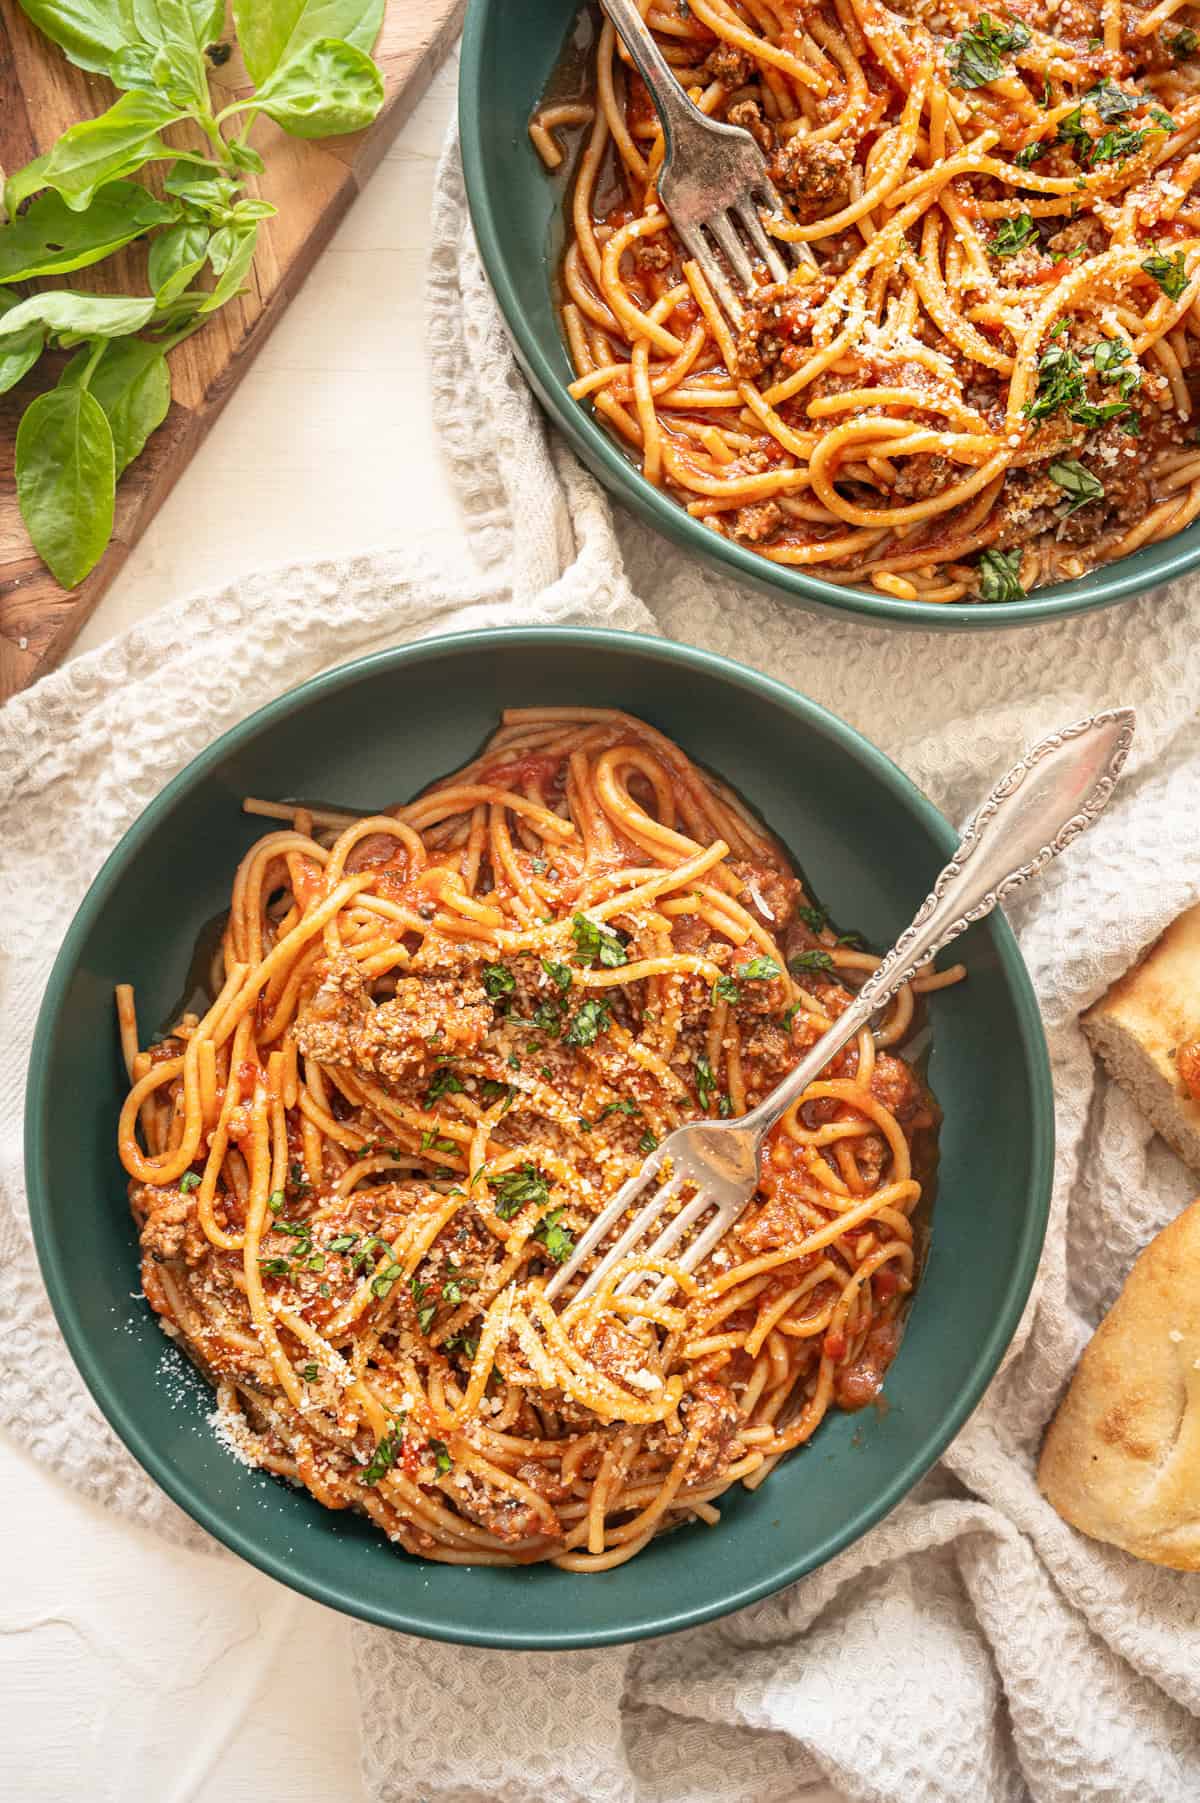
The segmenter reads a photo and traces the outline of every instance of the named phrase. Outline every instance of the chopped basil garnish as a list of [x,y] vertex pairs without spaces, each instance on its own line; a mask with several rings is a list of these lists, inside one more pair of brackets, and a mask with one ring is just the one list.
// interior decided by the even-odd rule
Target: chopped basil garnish
[[768,981],[780,977],[783,973],[774,959],[763,955],[756,955],[743,965],[736,968],[736,976],[744,981]]
[[448,1065],[441,1065],[436,1070],[425,1095],[424,1106],[428,1110],[435,1101],[447,1094],[464,1092],[464,1086],[461,1080]]
[[1105,491],[1103,483],[1077,459],[1051,461],[1048,471],[1050,477],[1071,499],[1072,504],[1068,512],[1072,513],[1094,501],[1103,499]]
[[497,963],[489,963],[484,965],[481,973],[483,985],[488,995],[494,999],[513,992],[516,980],[514,974],[504,965]]
[[432,1130],[428,1130],[422,1134],[419,1146],[420,1151],[434,1150],[444,1154],[452,1155],[458,1153],[461,1149],[457,1142],[449,1138],[437,1136]]
[[549,1256],[558,1264],[565,1264],[573,1253],[575,1244],[573,1235],[569,1229],[561,1224],[561,1218],[566,1210],[561,1207],[553,1210],[542,1219],[532,1237],[544,1245]]
[[1129,95],[1115,85],[1109,78],[1105,77],[1101,82],[1086,92],[1083,97],[1084,102],[1092,104],[1103,121],[1109,123],[1139,109],[1145,103],[1142,95]]
[[1005,602],[1024,598],[1026,592],[1020,582],[1021,555],[1019,551],[1003,552],[989,547],[982,553],[979,562],[981,599],[992,602]]
[[372,1279],[370,1287],[373,1295],[381,1299],[385,1298],[403,1274],[401,1265],[393,1261]]
[[611,1023],[609,1003],[590,998],[583,1003],[572,1019],[564,1037],[564,1044],[582,1047],[593,1044],[601,1032],[607,1031]]
[[1026,403],[1023,412],[1037,423],[1065,408],[1071,421],[1092,428],[1128,412],[1126,404],[1120,401],[1097,405],[1086,399],[1083,366],[1074,349],[1062,343],[1051,343],[1039,360],[1037,388],[1033,399]]
[[814,948],[797,954],[788,960],[789,969],[794,975],[801,976],[814,973],[832,973],[835,968],[833,959],[830,953],[823,949]]
[[1152,277],[1169,299],[1176,300],[1182,295],[1188,284],[1188,277],[1182,248],[1169,257],[1163,251],[1157,251],[1142,261],[1140,268]]
[[532,1016],[532,1023],[556,1038],[561,1031],[562,1019],[562,1007],[559,1001],[552,999],[543,1002],[536,1008]]
[[1102,383],[1116,385],[1121,396],[1126,399],[1139,387],[1142,377],[1142,372],[1128,345],[1121,338],[1100,340],[1092,348],[1093,363]]
[[527,1203],[545,1207],[549,1200],[549,1184],[547,1178],[531,1163],[518,1170],[509,1171],[489,1180],[494,1196],[496,1214],[503,1220],[512,1219]]
[[947,61],[953,83],[960,88],[981,87],[1004,76],[1006,59],[1013,53],[1026,48],[1031,42],[1031,34],[1022,22],[1014,20],[1003,25],[982,12],[975,25],[960,35],[947,53]]
[[996,232],[988,247],[993,255],[1004,258],[1015,257],[1032,240],[1036,240],[1036,228],[1032,216],[1025,211],[1013,217],[1001,219]]
[[405,1418],[402,1414],[398,1419],[392,1421],[388,1431],[379,1441],[370,1461],[362,1471],[361,1480],[365,1485],[375,1486],[393,1466],[400,1454],[403,1437],[403,1426]]
[[578,913],[573,917],[572,931],[578,952],[592,963],[607,968],[615,968],[624,965],[627,961],[625,947],[621,939],[611,930],[591,920],[587,916]]
[[1123,162],[1141,150],[1151,135],[1150,129],[1137,130],[1128,128],[1120,128],[1105,133],[1091,144],[1089,159],[1091,165],[1106,162]]

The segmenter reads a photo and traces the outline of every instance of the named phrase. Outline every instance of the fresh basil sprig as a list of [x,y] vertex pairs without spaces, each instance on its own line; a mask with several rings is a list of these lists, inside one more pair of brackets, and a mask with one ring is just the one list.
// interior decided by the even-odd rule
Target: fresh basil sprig
[[[384,103],[383,79],[370,54],[381,24],[385,0],[234,0],[233,16],[255,92],[217,110],[208,84],[212,70],[228,60],[224,0],[19,0],[29,19],[81,69],[106,76],[121,93],[107,111],[69,127],[46,154],[6,176],[0,220],[0,394],[22,381],[47,348],[80,348],[53,388],[30,403],[18,428],[15,459],[18,502],[35,548],[61,584],[74,588],[95,566],[112,536],[115,482],[166,416],[171,402],[167,353],[242,290],[253,263],[260,223],[276,209],[245,186],[266,167],[247,138],[262,114],[296,137],[312,139],[363,129]],[[66,276],[97,263],[148,234],[147,295],[100,296],[63,287],[23,296],[11,284]],[[134,178],[150,164],[169,162],[162,201]],[[204,152],[168,142],[179,125]]]
[[67,587],[77,584],[99,558],[112,533],[115,479],[115,456],[112,432],[100,403],[81,384],[40,395],[24,413],[16,437],[16,484],[21,510],[38,551]]

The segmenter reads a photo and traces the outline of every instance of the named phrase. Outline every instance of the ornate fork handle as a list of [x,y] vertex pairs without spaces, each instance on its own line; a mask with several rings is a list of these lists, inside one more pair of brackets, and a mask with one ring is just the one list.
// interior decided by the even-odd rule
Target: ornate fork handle
[[1036,874],[1096,819],[1109,800],[1132,743],[1136,715],[1129,709],[1111,709],[1092,715],[1044,738],[996,784],[966,827],[959,845],[914,919],[833,1026],[780,1085],[738,1125],[763,1131],[773,1123],[837,1053],[926,961]]

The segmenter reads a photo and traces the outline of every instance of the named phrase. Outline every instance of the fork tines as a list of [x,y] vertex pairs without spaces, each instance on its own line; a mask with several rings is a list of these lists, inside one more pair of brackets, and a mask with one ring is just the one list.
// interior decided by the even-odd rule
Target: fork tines
[[[716,1204],[715,1199],[691,1182],[679,1162],[666,1159],[640,1171],[623,1186],[577,1242],[571,1257],[546,1286],[546,1297],[553,1299],[613,1232],[627,1212],[649,1191],[648,1196],[571,1299],[573,1305],[591,1298],[618,1265],[640,1253],[646,1261],[660,1261],[675,1253],[674,1260],[684,1269],[694,1269],[721,1236],[726,1222],[721,1215],[692,1238],[681,1254],[676,1250]],[[642,1267],[628,1272],[615,1286],[614,1295],[629,1295],[650,1276],[660,1278],[649,1300],[662,1301],[675,1286],[673,1277]],[[646,1232],[666,1216],[667,1224],[648,1247],[640,1247]],[[685,1190],[693,1192],[679,1205],[679,1199]],[[665,1181],[655,1183],[666,1169]]]
[[[776,284],[787,281],[790,270],[777,244],[765,230],[753,198],[711,215],[700,224],[675,223],[679,236],[727,314],[740,325],[744,308],[706,234],[710,234],[747,297],[753,296],[757,283],[753,262],[738,226]],[[783,206],[776,191],[764,185],[764,197],[767,210],[781,215]]]

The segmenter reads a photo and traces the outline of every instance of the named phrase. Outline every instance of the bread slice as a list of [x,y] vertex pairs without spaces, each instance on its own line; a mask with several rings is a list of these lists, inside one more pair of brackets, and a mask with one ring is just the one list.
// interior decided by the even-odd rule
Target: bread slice
[[1143,959],[1082,1017],[1082,1027],[1112,1078],[1129,1090],[1155,1128],[1196,1175],[1200,1177],[1200,1103],[1193,1099],[1179,1076],[1174,1056],[1179,1045],[1200,1039],[1200,905],[1182,914],[1162,935]]
[[1197,1200],[1155,1237],[1135,1262],[1119,1298],[1085,1350],[1045,1440],[1038,1469],[1038,1485],[1059,1514],[1082,1532],[1120,1547],[1142,1559],[1181,1570],[1200,1570],[1200,1204]]

